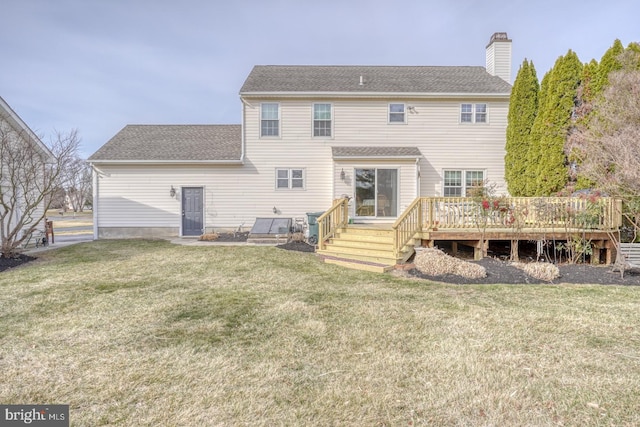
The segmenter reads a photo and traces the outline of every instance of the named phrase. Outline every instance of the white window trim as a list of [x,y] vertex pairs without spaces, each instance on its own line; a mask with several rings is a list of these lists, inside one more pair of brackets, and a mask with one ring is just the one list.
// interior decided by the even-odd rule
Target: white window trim
[[[483,102],[473,103],[469,102],[465,102],[460,104],[459,108],[459,112],[458,116],[459,124],[466,125],[478,124],[481,125],[489,124],[489,104]],[[480,122],[476,121],[476,113],[477,115],[476,106],[479,105],[485,105],[485,112],[484,112],[486,119],[484,122]],[[462,110],[463,105],[471,105],[471,121],[469,122],[463,121],[462,118],[463,111]]]
[[[443,169],[442,176],[442,193],[443,197],[467,197],[467,191],[466,176],[467,172],[482,172],[483,184],[487,178],[487,169],[477,168],[459,169],[453,168]],[[445,187],[446,189],[445,180],[445,172],[461,172],[461,196],[445,196]]]
[[[333,103],[329,102],[315,102],[312,104],[311,115],[311,134],[312,138],[317,139],[333,139],[335,130],[334,111],[334,107]],[[329,105],[330,109],[330,114],[331,136],[315,136],[315,105]]]
[[[260,104],[259,119],[259,130],[260,139],[280,139],[282,134],[281,104],[278,102],[264,102]],[[263,106],[265,105],[277,105],[278,111],[277,109],[278,114],[277,118],[278,126],[278,135],[262,135],[262,123],[263,119],[262,116]]]
[[[388,104],[387,113],[387,120],[388,124],[395,125],[406,124],[407,122],[407,107],[406,103],[405,103],[393,102],[395,103],[390,103]],[[396,112],[394,113],[391,112],[391,106],[393,105],[402,105],[403,107],[403,121],[391,121],[391,115],[394,114],[401,114]]]
[[[275,169],[275,181],[274,183],[276,191],[301,191],[306,190],[306,168],[298,168],[294,167],[290,168],[283,167],[279,167]],[[292,187],[293,176],[293,171],[302,171],[302,187]],[[278,180],[279,182],[278,171],[287,171],[288,187],[278,187]]]

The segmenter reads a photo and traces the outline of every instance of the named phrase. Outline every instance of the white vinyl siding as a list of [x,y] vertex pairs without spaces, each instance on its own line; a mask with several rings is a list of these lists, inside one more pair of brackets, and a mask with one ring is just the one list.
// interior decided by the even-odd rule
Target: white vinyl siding
[[486,69],[488,73],[499,77],[511,84],[512,50],[512,46],[511,42],[497,41],[488,46],[486,53]]
[[[7,203],[16,207],[16,213],[5,218],[8,222],[9,228],[17,228],[19,220],[23,218],[26,222],[20,230],[20,238],[35,222],[36,230],[45,231],[45,223],[44,219],[36,223],[38,219],[45,216],[45,204],[44,200],[30,210],[25,211],[27,204],[33,206],[40,194],[28,193],[28,197],[29,201],[25,200],[24,194],[24,189],[17,183],[17,187],[12,186],[13,182],[10,182],[8,179],[1,184],[7,186],[2,192],[6,198]],[[11,141],[16,144],[22,144],[27,142],[23,138],[28,137],[28,133],[21,127],[17,128],[0,113],[0,128],[4,138],[8,138],[7,141]],[[15,195],[20,199],[13,203],[8,201],[12,194],[16,188]],[[32,182],[27,185],[35,190],[39,186],[34,186]],[[22,213],[30,214],[22,218]],[[0,175],[5,177],[6,170]]]
[[[287,163],[306,168],[306,192],[278,192],[283,198],[290,194],[296,196],[296,201],[288,201],[290,212],[296,212],[295,216],[304,216],[306,212],[326,210],[333,198],[345,194],[351,195],[353,191],[340,182],[339,173],[332,175],[334,162],[331,156],[332,145],[373,147],[380,146],[395,146],[416,147],[423,153],[418,165],[420,169],[420,191],[422,196],[443,196],[443,170],[485,170],[485,180],[495,185],[498,194],[507,193],[504,178],[505,135],[507,122],[508,103],[506,98],[465,100],[457,99],[409,99],[410,103],[417,112],[405,126],[388,126],[389,104],[394,102],[386,99],[372,100],[345,99],[333,101],[333,139],[320,140],[313,138],[310,122],[313,112],[312,103],[307,100],[278,100],[284,128],[281,139],[259,139],[259,108],[245,107],[246,123],[245,130],[247,159],[256,171],[241,178],[246,193],[251,185],[264,191],[255,191],[257,200],[272,198],[273,186],[273,170],[282,166],[282,159],[287,159]],[[460,126],[460,103],[486,104],[492,118],[482,126]],[[253,174],[263,175],[258,183],[253,182]],[[260,105],[261,99],[249,100],[250,105]],[[274,204],[265,200],[264,205],[272,209]],[[271,190],[265,189],[264,184],[270,186]]]
[[[506,120],[508,105],[507,100],[485,99],[471,100],[475,103],[486,103],[492,119],[486,126],[459,126],[460,99],[410,99],[417,112],[405,126],[388,126],[389,105],[393,100],[384,99],[370,100],[345,99],[332,101],[332,139],[313,138],[310,120],[313,115],[313,102],[307,99],[267,101],[260,99],[251,99],[244,106],[244,131],[246,160],[244,165],[133,165],[122,166],[99,164],[97,228],[128,227],[132,229],[148,227],[171,227],[178,230],[181,222],[181,188],[187,186],[204,187],[205,225],[208,229],[236,229],[240,226],[249,229],[257,217],[272,217],[274,206],[283,218],[305,218],[307,212],[326,211],[336,197],[353,195],[353,168],[399,168],[400,197],[398,203],[398,213],[402,212],[417,196],[443,196],[443,170],[483,170],[486,181],[496,184],[497,194],[507,193],[504,181],[504,155]],[[333,145],[370,147],[383,146],[417,147],[423,154],[416,165],[416,159],[376,159],[341,160],[332,158]],[[283,191],[275,188],[275,171],[287,165],[304,170],[304,191]],[[261,138],[261,105],[263,101],[279,105],[280,138]],[[170,197],[171,185],[179,191],[175,197]],[[343,168],[345,172],[345,180],[339,178]]]
[[[236,166],[184,166],[178,165],[156,166],[133,165],[129,166],[114,166],[103,164],[98,166],[100,173],[98,179],[98,198],[97,227],[173,228],[178,230],[181,224],[182,187],[203,187],[204,193],[205,227],[216,226],[220,227],[237,228],[240,224],[251,225],[256,218],[250,215],[255,208],[254,199],[246,195],[239,184],[242,167]],[[175,196],[171,197],[170,192],[172,185],[176,190]],[[265,209],[265,215],[269,212]]]

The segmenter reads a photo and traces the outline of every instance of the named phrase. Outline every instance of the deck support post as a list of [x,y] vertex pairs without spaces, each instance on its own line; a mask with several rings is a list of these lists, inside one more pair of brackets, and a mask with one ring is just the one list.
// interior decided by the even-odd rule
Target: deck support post
[[510,251],[510,257],[512,262],[516,262],[519,261],[519,250],[518,252],[519,241],[517,240],[511,240]]
[[604,242],[600,240],[598,241],[594,241],[592,244],[591,265],[595,265],[599,264],[601,253],[601,249],[604,248]]
[[484,254],[487,252],[488,248],[488,240],[484,239],[486,240],[479,240],[474,246],[474,260],[481,260],[484,258]]

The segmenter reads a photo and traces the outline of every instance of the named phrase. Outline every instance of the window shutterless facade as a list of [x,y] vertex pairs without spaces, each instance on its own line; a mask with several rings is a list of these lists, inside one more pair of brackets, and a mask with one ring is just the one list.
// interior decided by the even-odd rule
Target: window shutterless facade
[[317,103],[313,105],[313,137],[332,137],[332,105],[325,103]]
[[280,135],[279,128],[280,130],[280,124],[279,103],[261,103],[261,129],[260,133],[261,137],[279,137]]
[[300,169],[278,168],[276,171],[276,189],[305,189],[304,176],[304,169]]
[[406,123],[405,104],[401,103],[393,103],[389,105],[389,110],[388,123]]
[[443,176],[443,196],[448,197],[464,197],[471,196],[472,190],[483,186],[484,182],[485,172],[482,170],[445,170]]
[[460,123],[487,123],[487,115],[488,111],[487,104],[482,103],[478,104],[464,103],[466,104],[461,104],[460,115]]

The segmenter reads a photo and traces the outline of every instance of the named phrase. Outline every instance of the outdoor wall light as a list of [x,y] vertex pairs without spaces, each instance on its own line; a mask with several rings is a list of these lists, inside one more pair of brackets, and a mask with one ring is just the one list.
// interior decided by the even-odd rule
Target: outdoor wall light
[[175,197],[176,193],[176,189],[171,185],[170,193],[170,197]]
[[274,206],[272,210],[274,214],[277,214],[278,211],[276,207]]
[[344,170],[345,169],[342,169],[340,174],[340,178],[343,182],[346,178],[346,174]]

